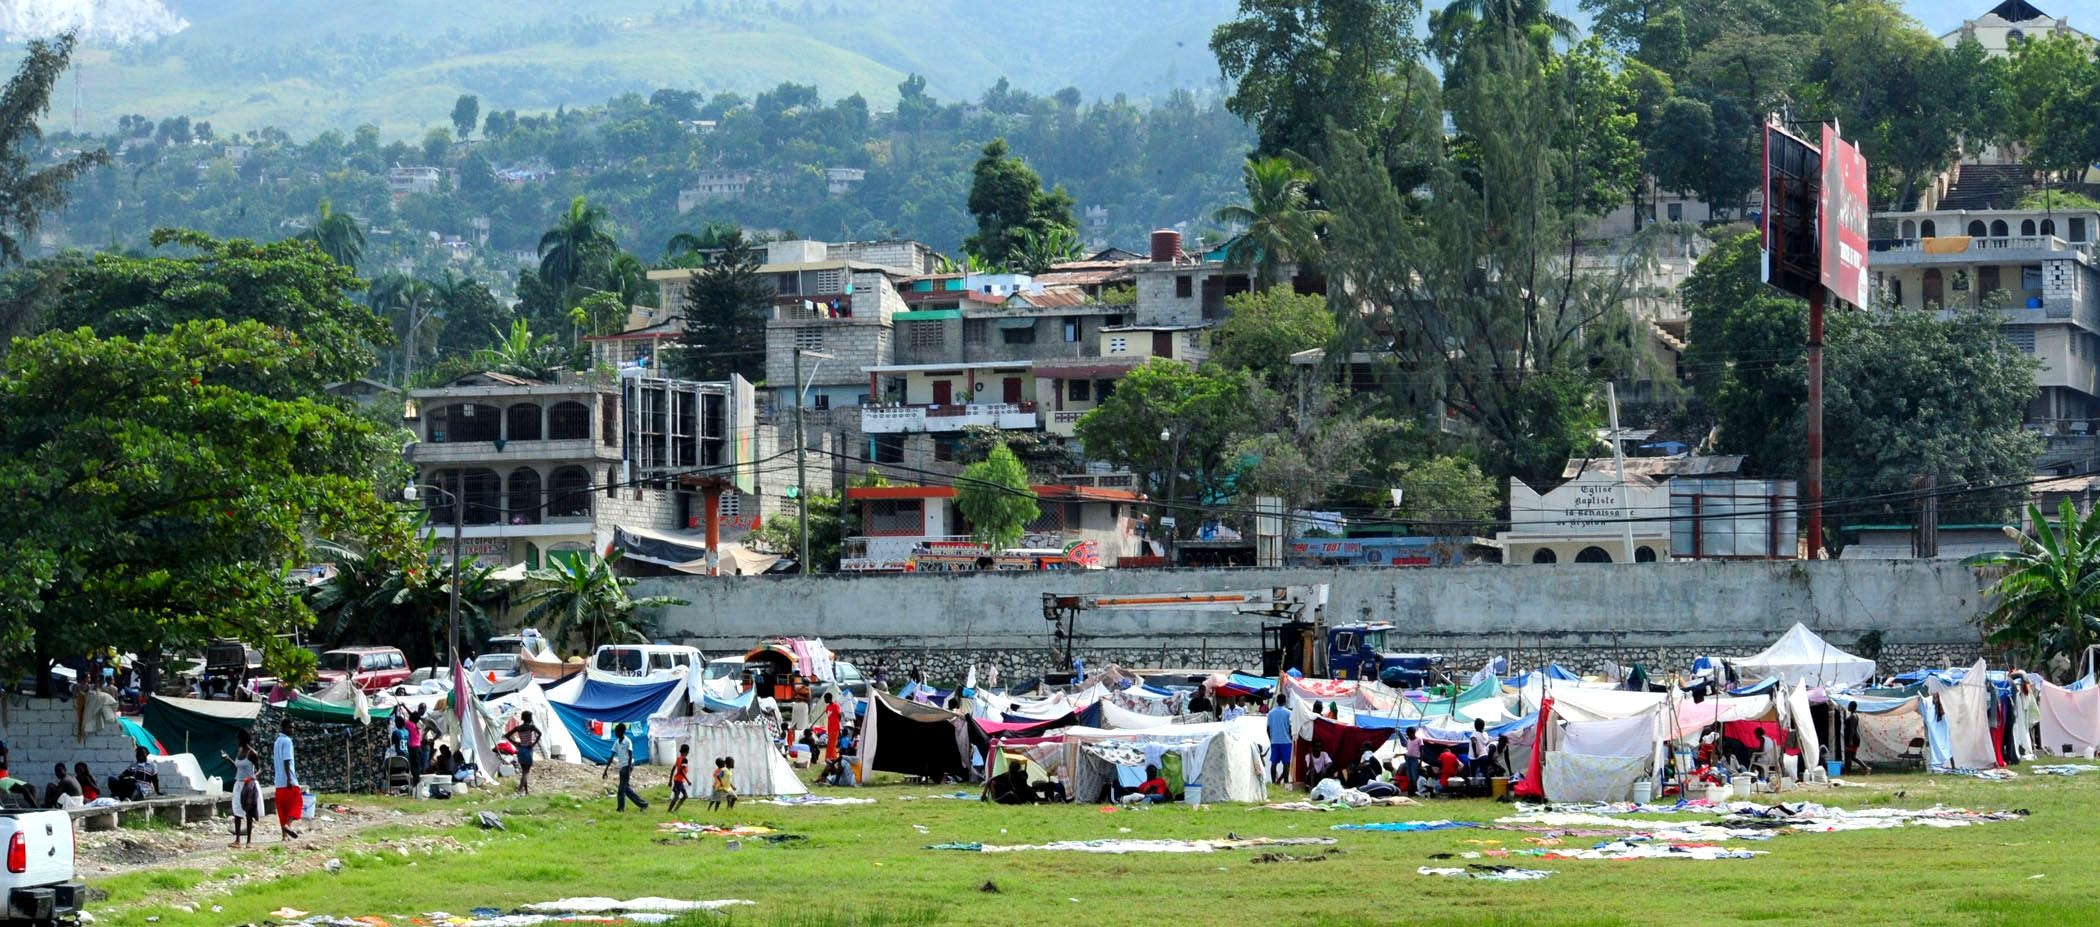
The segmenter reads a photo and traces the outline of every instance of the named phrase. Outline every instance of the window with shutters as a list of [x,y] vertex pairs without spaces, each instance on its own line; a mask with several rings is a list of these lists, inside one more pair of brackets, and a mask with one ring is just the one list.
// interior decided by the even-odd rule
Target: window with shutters
[[825,342],[824,331],[820,328],[812,327],[796,328],[794,338],[794,347],[805,350],[822,350]]
[[915,321],[910,324],[910,345],[915,348],[940,348],[944,342],[944,323],[940,321]]
[[988,325],[987,321],[982,319],[973,319],[964,321],[964,340],[966,344],[981,345],[986,342]]
[[1023,328],[1007,328],[1001,330],[1003,344],[1013,345],[1034,344],[1036,340],[1036,334],[1034,326]]

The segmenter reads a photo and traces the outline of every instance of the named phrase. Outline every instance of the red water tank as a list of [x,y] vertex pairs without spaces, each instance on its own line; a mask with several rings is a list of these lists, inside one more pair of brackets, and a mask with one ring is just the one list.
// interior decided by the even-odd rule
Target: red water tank
[[1150,237],[1151,247],[1150,260],[1155,263],[1172,263],[1177,260],[1181,252],[1181,233],[1171,229],[1160,229],[1152,232]]

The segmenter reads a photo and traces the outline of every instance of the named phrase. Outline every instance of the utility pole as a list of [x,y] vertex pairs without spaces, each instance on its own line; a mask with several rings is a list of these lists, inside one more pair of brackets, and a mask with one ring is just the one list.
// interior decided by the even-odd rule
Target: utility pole
[[[1164,428],[1160,436],[1163,442],[1171,441],[1171,452],[1167,492],[1167,508],[1171,511],[1177,497],[1179,461],[1183,432]],[[1178,518],[1174,515],[1164,515],[1161,520],[1165,541],[1167,568],[1174,568],[1178,566],[1176,558],[1176,540],[1178,532]]]
[[1623,527],[1624,555],[1623,563],[1635,563],[1634,532],[1632,518],[1634,510],[1631,494],[1630,480],[1627,473],[1622,441],[1624,436],[1620,429],[1619,408],[1614,382],[1607,382],[1607,397],[1609,409],[1612,449],[1620,483],[1623,513],[1620,521]]
[[1807,441],[1803,488],[1807,520],[1807,559],[1821,559],[1823,544],[1822,508],[1823,504],[1823,353],[1826,288],[1818,285],[1813,288],[1809,301],[1809,325],[1806,352],[1807,376]]
[[[833,359],[829,354],[798,348],[794,349],[793,362],[795,447],[796,451],[799,552],[798,565],[804,576],[813,572],[810,561],[809,504],[807,478],[806,435],[804,417],[805,398],[808,385],[803,381],[801,360],[806,355],[819,359],[819,368],[822,360]],[[812,381],[816,371],[812,369],[811,375]]]
[[459,702],[463,696],[458,690],[458,667],[460,662],[458,617],[463,565],[461,561],[462,553],[464,469],[458,471],[453,495],[452,556],[453,565],[448,606],[448,678],[454,689],[454,701]]

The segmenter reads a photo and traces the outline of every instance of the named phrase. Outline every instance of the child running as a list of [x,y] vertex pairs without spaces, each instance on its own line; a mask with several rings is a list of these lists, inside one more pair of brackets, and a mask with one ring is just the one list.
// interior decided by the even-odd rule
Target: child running
[[667,813],[675,813],[680,806],[688,800],[690,744],[681,744],[670,777],[671,799],[667,806]]
[[717,760],[717,767],[714,774],[710,807],[714,808],[726,801],[728,808],[733,810],[737,802],[737,794],[733,782],[734,758],[724,757]]

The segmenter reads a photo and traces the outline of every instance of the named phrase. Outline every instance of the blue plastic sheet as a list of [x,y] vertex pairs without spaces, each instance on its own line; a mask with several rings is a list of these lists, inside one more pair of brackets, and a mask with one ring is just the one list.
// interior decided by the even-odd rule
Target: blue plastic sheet
[[687,684],[683,679],[667,679],[660,682],[634,685],[607,683],[588,678],[574,700],[565,704],[555,703],[557,707],[566,707],[591,720],[612,722],[621,721],[633,722],[645,719],[657,711],[668,697]]
[[1340,831],[1399,832],[1403,833],[1479,827],[1476,823],[1440,820],[1438,821],[1404,821],[1333,825],[1330,829]]
[[708,712],[727,713],[741,712],[751,707],[755,698],[756,689],[748,689],[731,699],[719,699],[711,695],[703,695],[703,709]]

